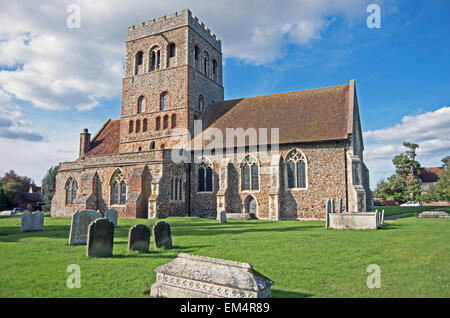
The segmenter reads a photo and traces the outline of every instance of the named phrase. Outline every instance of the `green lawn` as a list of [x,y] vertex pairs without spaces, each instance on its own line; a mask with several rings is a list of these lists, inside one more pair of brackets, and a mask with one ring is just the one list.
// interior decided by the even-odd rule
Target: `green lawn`
[[[450,236],[450,219],[434,219],[404,218],[384,224],[381,230],[324,230],[324,222],[314,221],[230,221],[226,224],[220,224],[216,221],[194,218],[174,218],[166,219],[171,225],[175,249],[157,252],[153,248],[147,255],[127,251],[128,228],[137,223],[152,225],[157,221],[148,220],[120,219],[115,233],[114,246],[114,257],[105,259],[89,259],[85,256],[86,246],[67,246],[71,219],[46,217],[44,232],[20,233],[20,218],[0,218],[0,297],[148,297],[149,288],[155,281],[155,268],[173,259],[181,252],[252,263],[255,269],[275,281],[272,291],[273,297],[450,297],[450,249],[447,241]],[[70,289],[66,287],[67,267],[71,264],[78,264],[81,269],[81,289]],[[378,264],[381,268],[381,289],[369,289],[366,285],[368,274],[366,270],[369,264]]]

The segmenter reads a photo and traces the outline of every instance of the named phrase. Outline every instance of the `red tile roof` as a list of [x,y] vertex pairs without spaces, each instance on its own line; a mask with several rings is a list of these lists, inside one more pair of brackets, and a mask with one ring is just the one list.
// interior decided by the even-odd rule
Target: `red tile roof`
[[[342,140],[348,138],[349,95],[351,89],[350,85],[337,86],[265,96],[254,97],[232,100],[210,104],[201,118],[203,122],[203,129],[210,128],[219,128],[225,137],[226,128],[241,128],[245,130],[250,127],[257,128],[268,128],[268,140],[270,144],[270,128],[279,128],[279,137],[280,143],[290,143],[319,141]],[[210,143],[210,141],[203,141],[203,147]]]
[[424,168],[419,177],[420,178],[422,182],[437,182],[440,175],[443,173],[444,169],[443,167],[432,167],[428,168]]
[[110,154],[114,154],[119,153],[120,131],[120,120],[108,120],[97,134],[91,141],[88,150],[85,154],[85,156],[89,156]]

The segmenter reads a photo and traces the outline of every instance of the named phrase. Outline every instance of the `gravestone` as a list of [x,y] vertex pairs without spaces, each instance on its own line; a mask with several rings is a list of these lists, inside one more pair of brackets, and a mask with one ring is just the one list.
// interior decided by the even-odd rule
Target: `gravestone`
[[221,211],[219,214],[219,219],[221,224],[226,223],[227,219],[226,221],[227,218],[226,211]]
[[108,257],[112,256],[113,252],[114,225],[111,221],[103,218],[101,218],[93,221],[89,224],[87,238],[87,242],[86,255],[89,257],[94,257],[99,258],[104,257]]
[[166,264],[155,269],[156,275],[156,281],[151,287],[151,291],[150,295],[153,297],[176,298],[266,298],[271,297],[271,286],[275,283],[271,280],[253,269],[252,264],[214,258],[180,253],[176,259]]
[[43,231],[44,229],[44,214],[40,211],[38,211],[31,214],[31,221],[32,231]]
[[69,237],[69,245],[83,245],[87,243],[87,236],[89,224],[93,221],[102,217],[101,212],[92,210],[79,211],[77,210],[72,217],[71,225]]
[[25,232],[32,231],[32,213],[28,211],[25,211],[21,216],[21,232]]
[[159,221],[161,222],[158,222],[154,225],[152,230],[154,243],[155,248],[159,248],[164,247],[162,248],[168,249],[172,248],[172,240],[170,226],[169,224],[163,221]]
[[385,210],[382,210],[381,224],[384,224],[384,222]]
[[105,218],[113,222],[114,226],[117,227],[118,213],[116,210],[110,209],[105,212]]
[[150,229],[146,226],[141,224],[137,224],[130,228],[128,238],[128,251],[149,251],[150,237]]

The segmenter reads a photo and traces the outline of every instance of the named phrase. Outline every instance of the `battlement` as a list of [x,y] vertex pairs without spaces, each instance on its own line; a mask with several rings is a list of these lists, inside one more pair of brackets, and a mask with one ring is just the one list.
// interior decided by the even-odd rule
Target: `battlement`
[[221,52],[221,40],[196,16],[188,9],[184,9],[180,13],[174,12],[168,15],[161,16],[157,20],[153,19],[149,20],[146,22],[142,22],[137,25],[133,25],[128,27],[127,41],[132,41],[149,36],[154,35],[177,28],[185,26],[189,26],[207,40],[212,45]]

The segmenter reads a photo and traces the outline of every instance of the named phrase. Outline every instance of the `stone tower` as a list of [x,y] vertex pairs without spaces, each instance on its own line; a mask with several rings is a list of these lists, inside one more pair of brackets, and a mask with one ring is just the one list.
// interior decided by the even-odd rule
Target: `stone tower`
[[169,149],[187,133],[176,132],[175,128],[193,129],[193,121],[201,116],[210,103],[224,101],[224,92],[222,78],[222,62],[221,41],[195,16],[187,8],[179,13],[175,13],[128,28],[126,46],[125,71],[123,81],[120,138],[120,153],[127,153],[160,149]]

